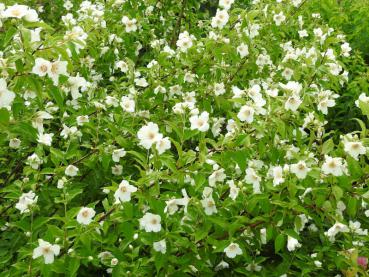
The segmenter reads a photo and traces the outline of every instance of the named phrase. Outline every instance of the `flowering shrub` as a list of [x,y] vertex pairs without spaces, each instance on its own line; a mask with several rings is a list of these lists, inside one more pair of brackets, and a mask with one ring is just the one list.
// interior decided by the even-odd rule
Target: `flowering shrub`
[[1,33],[0,126],[1,130],[0,205],[1,244],[0,261],[3,276],[102,276],[110,272],[113,276],[184,275],[287,276],[314,275],[325,276],[366,274],[368,254],[369,195],[367,185],[369,173],[366,119],[369,115],[369,97],[361,90],[348,104],[362,111],[361,119],[349,118],[361,127],[347,134],[328,127],[331,111],[347,88],[353,85],[356,63],[361,60],[340,31],[330,28],[306,0],[255,0],[249,3],[221,0],[215,5],[202,1],[138,1],[110,0],[55,3],[62,18],[54,18],[37,3],[26,5],[12,3],[0,4]]

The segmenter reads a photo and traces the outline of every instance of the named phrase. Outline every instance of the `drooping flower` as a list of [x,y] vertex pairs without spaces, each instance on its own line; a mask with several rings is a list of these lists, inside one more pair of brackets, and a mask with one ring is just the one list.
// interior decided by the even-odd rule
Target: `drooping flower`
[[238,255],[242,255],[243,251],[242,250],[237,243],[232,243],[224,249],[224,252],[228,258],[234,258]]
[[15,97],[15,93],[9,90],[8,91],[6,80],[2,78],[0,80],[0,109],[2,108],[6,108],[11,106],[13,101]]
[[153,247],[155,251],[160,252],[163,254],[167,253],[166,252],[166,243],[165,239],[158,241],[153,243]]
[[298,240],[290,236],[288,236],[287,243],[287,247],[288,251],[290,251],[291,252],[296,250],[296,249],[301,247],[301,245],[298,241]]
[[205,211],[206,216],[207,215],[211,215],[217,213],[217,209],[215,203],[215,202],[211,196],[206,198],[205,198],[201,200],[201,203]]
[[121,158],[125,156],[126,154],[126,153],[125,149],[121,148],[123,149],[117,149],[113,150],[112,157],[113,161],[115,162],[119,162]]
[[31,206],[37,203],[38,197],[33,191],[28,191],[30,192],[24,193],[22,194],[15,206],[15,208],[19,210],[21,214],[28,212],[30,207]]
[[249,53],[248,45],[243,43],[241,43],[237,48],[237,52],[240,56],[242,58],[246,57]]
[[41,239],[38,240],[39,246],[33,250],[33,259],[35,259],[43,255],[45,264],[52,264],[54,261],[54,256],[58,256],[60,252],[60,246],[56,244],[53,244],[53,245],[48,242]]
[[335,237],[338,233],[342,232],[343,233],[349,232],[349,230],[348,226],[342,223],[336,222],[328,231],[324,233],[329,239],[332,243],[333,242],[335,241]]
[[43,144],[47,146],[51,146],[52,142],[52,139],[54,134],[52,133],[47,134],[41,133],[39,133],[38,136],[37,141],[41,144]]
[[72,177],[76,176],[77,175],[79,170],[76,166],[72,165],[68,165],[65,170],[65,175]]

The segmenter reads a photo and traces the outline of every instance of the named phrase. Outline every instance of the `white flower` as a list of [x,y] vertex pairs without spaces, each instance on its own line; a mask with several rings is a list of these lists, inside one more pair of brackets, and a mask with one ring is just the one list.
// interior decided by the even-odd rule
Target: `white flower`
[[276,186],[284,182],[286,180],[283,177],[283,168],[280,166],[276,166],[271,168],[271,174],[273,178],[273,185]]
[[168,137],[163,137],[165,138],[159,138],[161,139],[157,140],[156,144],[156,148],[158,152],[159,155],[165,152],[165,151],[170,149],[171,147],[171,143]]
[[191,130],[198,130],[202,132],[206,132],[209,130],[209,126],[208,119],[209,121],[209,116],[208,112],[203,112],[199,115],[194,115],[189,118],[191,125]]
[[366,154],[366,150],[367,151],[362,142],[358,141],[344,141],[344,151],[356,160],[358,160],[359,155],[363,155]]
[[153,247],[155,251],[160,252],[163,254],[167,253],[166,252],[166,242],[164,238],[163,240],[156,242],[153,243]]
[[254,116],[253,118],[255,112],[253,108],[249,106],[245,105],[243,106],[242,106],[238,114],[237,115],[238,119],[243,122],[252,123],[254,118]]
[[226,92],[225,87],[223,82],[221,83],[215,83],[214,86],[214,94],[217,96],[222,95]]
[[239,193],[240,189],[235,185],[233,180],[231,180],[227,182],[229,186],[230,190],[229,197],[233,200],[235,200],[237,197]]
[[65,170],[65,175],[72,177],[76,176],[77,175],[79,170],[76,166],[72,165],[68,165]]
[[278,13],[280,14],[275,14],[273,17],[273,19],[276,25],[279,26],[286,20],[286,18],[283,12]]
[[229,19],[229,16],[227,10],[217,10],[215,17],[212,18],[211,26],[214,28],[217,28],[222,29],[227,23]]
[[60,246],[56,244],[53,245],[48,242],[41,239],[38,240],[39,246],[33,250],[33,259],[35,259],[43,255],[45,264],[52,264],[54,261],[54,256],[58,256],[60,252]]
[[38,136],[37,142],[38,140],[38,142],[47,146],[51,146],[52,142],[52,138],[54,134],[52,133],[47,134],[39,133]]
[[139,218],[140,227],[141,229],[145,229],[146,232],[160,232],[161,228],[161,223],[160,225],[161,219],[162,218],[158,215],[157,215],[150,213],[146,213],[140,220]]
[[298,240],[290,236],[288,236],[287,245],[287,250],[291,252],[296,250],[296,249],[301,247],[301,245],[298,241]]
[[25,5],[20,5],[16,4],[12,6],[10,6],[4,11],[2,15],[6,18],[17,18],[19,19],[25,16],[27,13],[29,9],[29,7]]
[[0,109],[3,108],[10,107],[15,97],[15,93],[7,89],[7,84],[5,79],[1,78],[0,81]]
[[262,244],[266,244],[267,242],[267,230],[266,228],[262,228],[261,230],[260,228],[260,239]]
[[355,102],[355,104],[359,109],[360,107],[360,102],[365,103],[369,103],[369,99],[368,95],[367,97],[365,93],[361,93],[359,97]]
[[92,222],[92,218],[94,217],[96,213],[94,210],[94,209],[88,207],[84,207],[82,208],[81,208],[77,216],[77,222],[84,225],[88,225]]
[[226,178],[226,174],[223,172],[226,171],[222,168],[215,170],[208,178],[209,185],[210,187],[214,187],[215,186],[217,182],[223,182]]
[[347,225],[337,222],[328,230],[328,231],[324,233],[328,237],[331,242],[333,242],[335,241],[335,237],[338,233],[342,232],[343,233],[349,232],[349,229]]
[[32,9],[29,8],[26,14],[23,18],[25,20],[29,22],[35,22],[39,21],[38,12],[37,14],[36,10]]
[[186,31],[185,31],[181,33],[180,32],[178,40],[176,43],[177,47],[179,47],[181,52],[185,52],[190,48],[193,46],[193,36],[191,35]]
[[316,260],[315,262],[314,260],[314,264],[315,266],[320,268],[321,266],[322,268],[322,263],[320,261]]
[[39,167],[43,162],[38,156],[35,152],[34,154],[33,154],[27,158],[27,164],[28,164],[34,169],[38,169]]
[[137,29],[137,20],[135,19],[130,19],[126,16],[123,16],[122,21],[122,22],[125,26],[125,30],[127,33],[131,32],[135,32]]
[[78,73],[77,76],[73,77],[69,77],[68,80],[69,87],[71,94],[73,100],[77,99],[81,97],[81,95],[79,91],[81,89],[86,89],[88,84],[85,78],[84,77],[80,77]]
[[338,157],[334,158],[327,155],[325,157],[325,161],[322,166],[322,172],[327,175],[330,174],[334,175],[335,176],[342,176],[344,173],[344,168],[343,159]]
[[22,141],[17,138],[13,138],[11,139],[10,139],[9,143],[9,147],[14,149],[18,149],[20,146],[21,142]]
[[45,76],[46,75],[50,72],[52,66],[51,62],[42,58],[36,58],[35,60],[35,64],[32,69],[32,73],[33,73],[41,77]]
[[321,99],[318,104],[317,106],[318,110],[320,110],[323,114],[327,115],[328,113],[328,108],[330,107],[334,107],[336,103],[334,99],[330,99],[326,97],[322,99]]
[[145,78],[136,78],[134,81],[136,85],[136,86],[143,87],[147,87],[149,85]]
[[66,76],[68,75],[67,71],[67,67],[68,63],[65,61],[56,61],[52,63],[51,64],[51,65],[48,72],[48,76],[52,79],[55,86],[59,85],[58,84],[59,78],[60,75],[64,75]]
[[20,212],[21,214],[29,211],[29,207],[37,203],[38,197],[33,191],[28,191],[30,192],[24,193],[22,194],[15,206],[16,209],[20,210]]
[[123,202],[127,202],[131,200],[131,193],[135,192],[137,191],[137,187],[130,185],[128,181],[124,180],[122,180],[118,188],[115,192],[114,195],[117,204],[118,203]]
[[346,42],[342,44],[341,47],[342,55],[345,57],[349,57],[350,55],[350,53],[352,49],[349,44],[349,43]]
[[120,69],[123,73],[127,73],[129,69],[128,64],[126,62],[122,61],[117,61],[115,65],[116,68]]
[[135,101],[126,96],[123,96],[121,99],[120,105],[124,111],[132,113],[135,111]]
[[165,201],[166,205],[165,210],[164,208],[164,213],[169,213],[170,216],[180,209],[178,207],[179,205],[184,206],[184,212],[187,213],[187,208],[190,198],[189,198],[185,189],[182,189],[183,198],[177,199],[171,199],[167,201]]
[[250,167],[246,169],[246,171],[245,182],[248,184],[252,184],[253,186],[253,192],[254,194],[258,194],[261,192],[260,189],[260,185],[261,177],[257,175],[256,171],[252,168]]
[[123,157],[127,154],[126,153],[125,149],[121,148],[123,149],[115,149],[112,154],[112,158],[114,162],[118,162],[121,160],[119,159]]
[[227,10],[229,10],[230,9],[232,4],[233,4],[235,0],[219,0],[219,6]]
[[229,268],[229,264],[227,262],[223,261],[222,261],[215,267],[215,271],[219,271],[224,269]]
[[241,43],[237,48],[237,52],[240,56],[242,58],[246,57],[249,53],[248,45],[243,43]]
[[299,162],[295,164],[291,164],[290,169],[290,171],[296,175],[298,179],[305,179],[307,175],[307,174],[311,169],[307,167],[306,163],[303,161],[299,161]]
[[79,126],[83,126],[82,125],[89,122],[89,116],[87,115],[80,115],[82,116],[77,116],[76,121],[77,121],[77,125]]
[[224,252],[228,258],[234,258],[238,255],[242,255],[243,251],[242,250],[237,243],[231,243],[229,246],[224,249]]
[[289,97],[285,103],[285,108],[286,110],[290,110],[294,112],[298,109],[302,102],[298,95],[293,95]]
[[138,143],[146,149],[150,149],[152,145],[158,141],[162,138],[162,136],[159,132],[159,128],[157,124],[150,122],[148,124],[140,128],[140,129],[137,134],[138,139],[141,141]]
[[279,83],[279,84],[282,88],[283,89],[288,92],[292,94],[293,95],[299,95],[303,87],[302,86],[300,83],[294,81],[290,81],[286,84]]
[[217,209],[214,201],[212,197],[211,196],[207,198],[204,198],[201,202],[202,205],[205,210],[205,214],[207,215],[211,215],[215,213],[217,213]]

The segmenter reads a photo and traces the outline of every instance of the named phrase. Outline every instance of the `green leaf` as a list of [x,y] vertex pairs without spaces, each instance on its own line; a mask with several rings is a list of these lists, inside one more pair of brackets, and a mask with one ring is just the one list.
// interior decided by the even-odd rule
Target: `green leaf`
[[284,235],[282,234],[280,234],[276,237],[274,245],[275,249],[275,253],[277,253],[283,248],[284,248],[286,241],[286,239]]
[[9,124],[10,116],[9,111],[7,109],[3,108],[1,108],[0,111],[0,124],[3,125],[7,125]]

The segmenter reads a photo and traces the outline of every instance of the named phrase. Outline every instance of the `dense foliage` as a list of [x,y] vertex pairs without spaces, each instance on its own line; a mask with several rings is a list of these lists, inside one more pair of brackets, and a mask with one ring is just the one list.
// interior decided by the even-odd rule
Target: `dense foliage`
[[0,3],[0,228],[0,276],[347,276],[366,275],[369,252],[368,129],[369,108],[367,58],[363,52],[368,48],[366,14],[359,9],[367,7],[364,0],[348,6],[349,1],[281,0],[217,1],[178,0],[30,1]]

